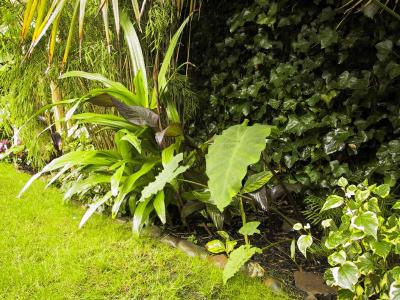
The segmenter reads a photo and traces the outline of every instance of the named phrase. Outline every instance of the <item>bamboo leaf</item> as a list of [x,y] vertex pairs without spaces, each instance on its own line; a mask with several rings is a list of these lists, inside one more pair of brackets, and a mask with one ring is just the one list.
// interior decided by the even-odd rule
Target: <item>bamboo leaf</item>
[[186,25],[189,21],[191,17],[192,16],[188,16],[184,21],[173,36],[171,40],[170,41],[167,51],[164,58],[159,72],[158,77],[159,94],[163,93],[167,85],[167,79],[166,79],[168,71],[170,70],[170,65],[172,58],[173,54],[178,43],[180,37]]
[[38,36],[34,39],[32,41],[31,45],[29,49],[28,54],[30,54],[45,34],[47,30],[58,16],[61,12],[66,2],[66,0],[59,0],[52,3],[55,7],[54,9],[50,9],[38,33]]
[[68,35],[65,49],[63,57],[61,69],[63,70],[67,62],[69,53],[72,43],[72,39],[73,37],[75,24],[78,17],[79,8],[80,4],[80,0],[76,0],[76,2],[74,8],[73,16],[72,17]]
[[84,21],[86,8],[87,0],[80,0],[79,13],[78,29],[79,41],[79,52],[81,58],[82,45],[84,32]]
[[120,22],[119,5],[119,1],[117,0],[112,0],[112,4],[114,16],[115,27],[116,29],[117,38],[119,41],[120,33]]

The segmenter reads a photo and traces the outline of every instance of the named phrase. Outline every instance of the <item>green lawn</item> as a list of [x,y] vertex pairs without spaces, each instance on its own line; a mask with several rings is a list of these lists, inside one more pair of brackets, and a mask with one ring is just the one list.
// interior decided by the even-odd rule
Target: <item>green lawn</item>
[[99,215],[92,216],[83,230],[78,230],[78,224],[84,211],[72,205],[63,204],[61,194],[55,189],[44,190],[44,184],[40,181],[36,182],[21,199],[16,199],[16,194],[30,176],[16,171],[11,165],[0,164],[0,299],[228,299],[280,299],[284,297],[274,295],[257,280],[252,280],[241,275],[236,277],[223,287],[220,270],[204,261],[187,257],[182,253],[150,239],[137,240],[132,237],[129,225],[122,225]]

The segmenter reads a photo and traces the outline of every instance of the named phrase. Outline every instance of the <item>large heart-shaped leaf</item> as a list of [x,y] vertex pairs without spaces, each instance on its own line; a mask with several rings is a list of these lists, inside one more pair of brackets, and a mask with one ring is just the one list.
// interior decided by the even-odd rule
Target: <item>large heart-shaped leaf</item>
[[233,126],[224,131],[221,135],[217,136],[214,142],[210,147],[206,159],[206,172],[209,178],[208,184],[211,194],[211,198],[220,211],[223,211],[225,207],[231,203],[232,199],[241,189],[242,185],[242,181],[247,172],[248,166],[255,163],[259,160],[261,152],[264,150],[266,144],[265,139],[271,132],[271,127],[264,125],[257,124],[252,126],[239,125]]

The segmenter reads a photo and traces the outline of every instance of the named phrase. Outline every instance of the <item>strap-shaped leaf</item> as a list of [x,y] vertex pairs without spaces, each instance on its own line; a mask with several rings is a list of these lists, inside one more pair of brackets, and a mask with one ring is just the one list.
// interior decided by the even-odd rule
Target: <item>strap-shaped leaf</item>
[[248,166],[255,163],[259,160],[261,152],[264,150],[266,144],[265,139],[271,132],[270,126],[257,124],[252,126],[238,125],[233,126],[224,131],[221,135],[217,136],[214,142],[209,148],[208,154],[206,156],[206,172],[209,178],[208,184],[211,194],[211,198],[220,211],[223,211],[225,207],[231,203],[232,199],[241,189],[242,185],[242,181],[246,174]]
[[270,171],[264,171],[259,173],[251,175],[247,180],[243,188],[242,192],[245,193],[250,193],[255,191],[259,189],[269,182],[272,177],[273,177],[273,173]]
[[133,124],[141,126],[148,126],[154,128],[158,128],[158,122],[159,116],[151,110],[144,107],[138,106],[131,106],[124,104],[118,100],[112,99],[113,104],[117,109],[120,114],[127,120]]
[[154,200],[153,205],[158,216],[163,224],[167,223],[166,222],[166,215],[165,196],[164,191],[159,191],[161,192],[158,192]]

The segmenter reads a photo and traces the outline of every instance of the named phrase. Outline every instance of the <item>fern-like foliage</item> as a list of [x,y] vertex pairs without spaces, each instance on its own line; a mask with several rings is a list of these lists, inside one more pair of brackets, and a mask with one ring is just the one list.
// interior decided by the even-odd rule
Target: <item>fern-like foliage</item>
[[303,212],[303,215],[309,220],[311,224],[315,225],[319,225],[323,220],[328,219],[332,219],[337,223],[340,219],[342,213],[340,209],[333,209],[321,212],[322,207],[325,202],[325,197],[320,197],[313,195],[309,195],[303,199],[306,206],[306,208]]

